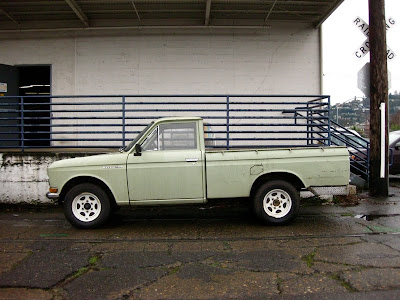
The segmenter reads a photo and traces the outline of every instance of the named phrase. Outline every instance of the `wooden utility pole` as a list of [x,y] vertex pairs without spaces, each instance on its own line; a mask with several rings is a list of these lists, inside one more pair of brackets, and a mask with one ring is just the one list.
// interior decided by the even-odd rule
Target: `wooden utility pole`
[[[370,55],[370,153],[370,195],[387,197],[389,184],[388,175],[388,130],[387,126],[388,122],[388,83],[387,60],[386,33],[385,10],[385,0],[369,0],[369,33]],[[384,116],[380,115],[383,108]],[[382,117],[386,121],[382,124]],[[384,126],[384,132],[381,126]]]

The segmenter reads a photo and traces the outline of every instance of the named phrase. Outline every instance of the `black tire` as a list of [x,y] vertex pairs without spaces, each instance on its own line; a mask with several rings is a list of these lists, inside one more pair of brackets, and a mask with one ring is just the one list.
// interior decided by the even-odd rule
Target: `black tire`
[[293,185],[283,180],[273,180],[262,185],[255,194],[254,201],[254,209],[257,216],[261,221],[276,224],[285,224],[294,218],[298,210],[300,202],[299,193]]
[[74,227],[81,228],[97,228],[104,224],[109,218],[111,211],[111,207],[110,200],[107,194],[103,189],[96,185],[91,183],[82,183],[71,188],[66,194],[64,202],[64,213],[66,218]]

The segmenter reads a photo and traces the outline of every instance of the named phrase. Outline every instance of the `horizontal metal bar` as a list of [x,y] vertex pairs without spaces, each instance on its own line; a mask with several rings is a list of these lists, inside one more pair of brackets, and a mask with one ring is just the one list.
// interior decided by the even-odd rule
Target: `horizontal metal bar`
[[[50,134],[54,135],[67,134],[122,134],[124,131],[30,131],[24,130],[24,134]],[[316,131],[259,131],[253,130],[255,131],[230,131],[231,134],[245,134],[243,133],[250,134],[279,134],[284,133],[288,134],[311,133],[320,135],[321,134],[328,133],[328,131],[314,132]],[[21,133],[21,131],[1,131],[0,134],[17,134]],[[204,131],[204,133],[212,133],[223,134],[227,131]],[[126,134],[136,134],[140,133],[140,131],[125,131]]]
[[[24,106],[36,105],[65,106],[69,105],[74,106],[97,105],[122,105],[122,102],[54,102],[42,103],[44,102],[26,103],[24,101]],[[189,102],[160,102],[162,101],[156,102],[131,102],[127,101],[125,105],[225,105],[227,102],[193,102],[195,101]],[[233,101],[231,105],[291,105],[304,104],[304,102],[237,102]],[[14,103],[0,103],[0,106],[16,106],[21,104],[19,101]],[[303,109],[305,110],[309,110],[312,108],[303,107],[305,108],[294,108],[297,110]],[[327,106],[329,103],[321,103],[320,107],[321,106]]]
[[[98,145],[98,142],[108,142],[126,144],[126,135],[133,136],[140,132],[135,128],[129,131],[127,128],[137,127],[144,128],[147,122],[158,118],[173,115],[177,112],[198,113],[210,126],[223,127],[224,130],[205,130],[209,134],[226,134],[227,138],[206,138],[206,140],[220,140],[233,143],[232,148],[303,147],[308,145],[276,145],[262,144],[263,141],[292,141],[304,144],[316,141],[323,142],[329,138],[329,96],[317,95],[219,95],[87,95],[53,96],[49,95],[2,97],[9,103],[0,103],[0,119],[19,124],[0,124],[0,135],[2,130],[11,138],[11,134],[19,135],[23,138],[5,139],[0,139],[0,141],[13,141],[22,143],[21,149],[28,148],[25,143],[48,143],[52,146],[34,146],[30,148],[58,148],[51,143],[56,142],[86,143],[96,142],[94,146],[78,145],[70,145],[69,148],[109,148],[109,145]],[[295,110],[287,110],[295,115],[290,116],[276,115],[285,112],[285,107],[289,108],[297,105]],[[263,136],[259,138],[259,134],[287,134],[283,137]],[[262,145],[236,145],[239,141],[261,144]],[[301,134],[312,134],[320,137],[305,137],[293,136]],[[215,112],[227,112],[227,115],[210,115]],[[283,101],[276,101],[280,98],[288,98]],[[95,130],[106,127],[111,128],[104,130]],[[40,117],[39,113],[50,115]],[[151,116],[142,115],[150,112]],[[70,139],[67,135],[75,135]],[[125,114],[131,112],[131,117]],[[274,115],[265,115],[269,112]],[[59,148],[68,148],[63,145]],[[242,138],[240,134],[247,135]],[[226,106],[228,100],[230,105]],[[225,144],[222,148],[229,146]]]
[[[106,138],[100,139],[102,138],[88,139],[61,139],[43,138],[24,138],[25,143],[26,142],[35,141],[68,141],[72,142],[81,141],[121,141],[123,140],[122,138],[116,139]],[[2,139],[2,141],[21,141],[21,139]]]
[[[234,134],[255,133],[261,134],[276,133],[291,133],[295,134],[304,133],[316,133],[315,131],[305,130],[293,131],[285,130],[281,131],[277,130],[268,131],[256,130],[251,131],[249,130],[245,131],[247,130],[240,131],[242,130],[230,130],[230,133]],[[204,131],[204,133],[226,133],[226,131]],[[324,131],[318,131],[318,133],[326,133],[330,132],[326,130]]]
[[[26,131],[25,129],[24,133],[27,134],[32,134],[37,133],[57,135],[66,134],[121,134],[124,132],[122,131]],[[125,131],[126,134],[136,134],[140,133],[140,131]],[[2,132],[0,132],[0,133],[4,133]]]
[[[56,120],[108,120],[106,119],[113,120],[121,120],[121,117],[109,116],[99,117],[95,116],[91,117],[78,117],[24,117],[23,120],[51,120],[49,119]],[[287,116],[231,116],[230,119],[265,119],[286,120],[290,120],[294,118]],[[156,116],[150,116],[136,117],[128,116],[124,119],[140,120],[138,119],[156,119]],[[226,116],[209,116],[205,117],[201,116],[201,118],[208,119],[226,119]],[[9,120],[22,119],[19,117],[17,118],[0,118],[0,120]],[[328,117],[319,117],[312,120],[328,120]],[[259,124],[254,124],[257,125]]]
[[[88,145],[81,145],[83,146],[77,145],[68,145],[58,146],[54,145],[50,146],[28,146],[24,145],[23,149],[40,149],[57,148],[61,149],[66,148],[71,149],[99,149],[103,148],[118,149],[122,146],[118,145],[119,146],[112,145],[98,145],[94,146]],[[4,148],[11,149],[22,149],[22,146],[8,146],[0,145],[0,149],[6,149]]]
[[[27,110],[15,110],[3,111],[6,112],[33,112],[37,113],[41,112],[64,113],[76,113],[87,112],[91,113],[96,112],[104,113],[117,112],[123,112],[123,110],[121,109],[106,109],[108,110],[101,109],[97,109],[75,110],[49,110],[51,109],[45,110],[31,110],[25,109]],[[227,111],[224,109],[125,109],[125,112],[180,112],[218,112]]]
[[[121,127],[123,124],[23,124],[25,125],[17,124],[0,124],[0,127],[8,127],[12,128],[17,127],[49,127],[53,128],[62,127]],[[244,124],[238,123],[233,123],[229,126],[258,127],[318,127],[327,126],[329,125],[309,124],[274,124],[268,123],[270,124],[254,123],[255,124],[249,123],[242,123]],[[149,124],[143,123],[135,123],[133,124],[126,124],[126,126],[144,127]],[[221,124],[207,124],[214,127],[226,127],[226,122]]]
[[213,97],[218,98],[227,98],[225,97],[236,98],[240,97],[243,98],[306,98],[316,98],[307,101],[311,102],[314,101],[318,101],[322,99],[328,99],[330,95],[304,95],[294,94],[290,95],[286,94],[271,94],[267,95],[261,94],[254,95],[238,94],[198,94],[200,95],[192,94],[178,94],[176,95],[172,94],[168,95],[158,94],[147,94],[125,95],[118,94],[114,95],[40,95],[18,96],[6,96],[3,98],[56,98],[54,99],[63,98],[120,98],[124,97],[129,98],[141,98],[139,97],[148,98],[192,98],[209,98]]
[[[232,145],[230,144],[229,148],[244,149],[254,149],[255,151],[259,149],[256,148],[267,148],[265,149],[272,148],[311,148],[309,147],[315,148],[319,148],[322,146],[320,145],[267,145],[263,144],[245,145]],[[226,149],[226,146],[221,145],[220,147],[219,145],[217,146],[205,147],[208,149],[217,148],[221,148]]]
[[228,138],[207,138],[207,140],[221,140],[240,141],[270,141],[289,140],[301,141],[314,140],[326,140],[329,138],[309,138],[305,137],[303,138]]

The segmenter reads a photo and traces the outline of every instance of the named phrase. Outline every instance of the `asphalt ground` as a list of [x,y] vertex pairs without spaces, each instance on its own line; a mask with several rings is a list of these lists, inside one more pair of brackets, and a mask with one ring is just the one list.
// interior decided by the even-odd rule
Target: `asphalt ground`
[[203,206],[123,208],[115,214],[104,228],[93,230],[74,229],[65,219],[59,206],[24,207],[0,205],[0,299],[257,299],[400,299],[400,178],[391,178],[390,198],[374,199],[362,194],[352,199],[342,199],[321,203],[313,199],[304,201],[298,217],[287,226],[264,225],[258,222],[244,201],[215,201]]

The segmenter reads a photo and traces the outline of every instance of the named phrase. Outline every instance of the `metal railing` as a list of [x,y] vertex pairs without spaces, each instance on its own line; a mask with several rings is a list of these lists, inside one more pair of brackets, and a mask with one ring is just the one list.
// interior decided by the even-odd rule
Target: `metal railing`
[[116,148],[127,145],[150,121],[161,117],[180,116],[199,116],[205,120],[205,138],[207,147],[230,149],[234,148],[275,147],[296,147],[330,145],[331,141],[330,100],[329,96],[315,95],[95,95],[73,96],[40,96],[12,96],[1,97],[0,110],[0,149],[16,148],[22,151],[35,148]]
[[348,129],[333,121],[330,122],[334,125],[331,129],[331,133],[332,139],[331,141],[333,145],[344,145],[348,148],[350,156],[350,162],[351,172],[362,177],[369,183],[370,169],[370,142],[354,132]]

